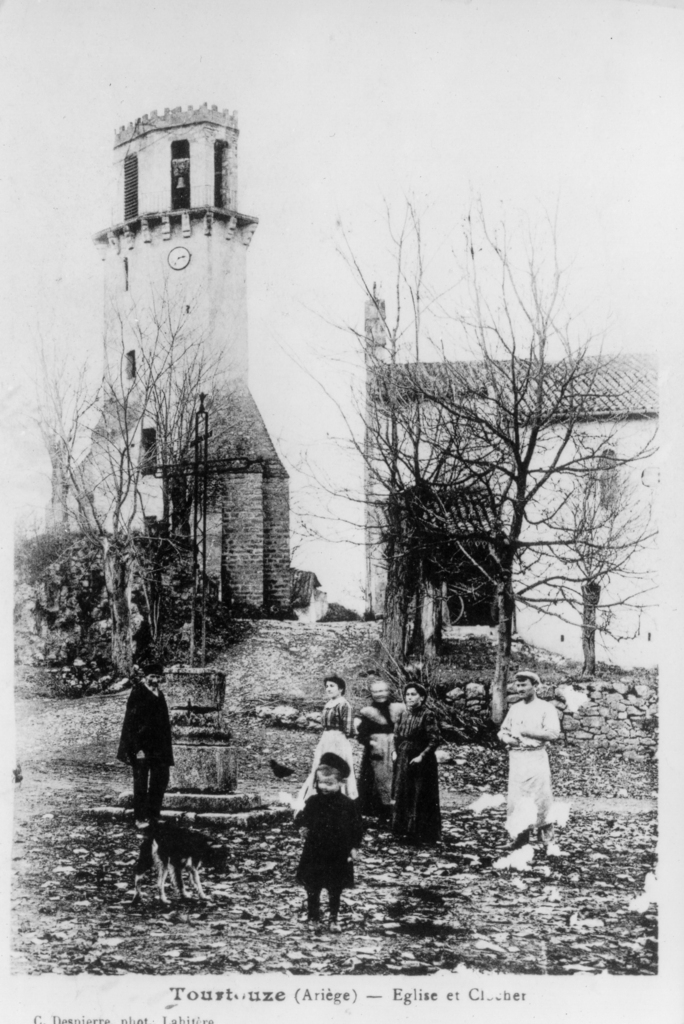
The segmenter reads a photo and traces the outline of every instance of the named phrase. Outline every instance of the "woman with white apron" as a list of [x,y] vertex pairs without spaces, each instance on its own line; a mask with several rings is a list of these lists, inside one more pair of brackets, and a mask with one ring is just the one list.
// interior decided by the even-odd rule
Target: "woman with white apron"
[[349,765],[350,773],[343,785],[342,792],[353,801],[359,796],[354,771],[352,750],[350,739],[353,732],[353,716],[351,706],[345,697],[346,683],[340,676],[330,675],[325,678],[324,683],[328,699],[322,711],[322,736],[314,751],[312,767],[311,771],[295,800],[295,810],[303,808],[306,799],[314,793],[315,773],[322,755],[327,752],[335,753]]

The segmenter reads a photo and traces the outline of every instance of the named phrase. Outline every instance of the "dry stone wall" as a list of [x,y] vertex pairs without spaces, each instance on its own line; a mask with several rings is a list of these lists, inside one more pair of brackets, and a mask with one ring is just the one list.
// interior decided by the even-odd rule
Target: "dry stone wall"
[[[588,744],[608,751],[621,752],[626,760],[643,760],[655,756],[657,744],[658,705],[657,678],[651,673],[636,673],[609,679],[544,681],[538,689],[539,697],[553,702],[559,712],[564,742],[573,745]],[[488,687],[482,683],[471,682],[455,685],[448,697],[456,709],[464,712],[483,713],[489,700]],[[508,695],[514,699],[513,686]]]

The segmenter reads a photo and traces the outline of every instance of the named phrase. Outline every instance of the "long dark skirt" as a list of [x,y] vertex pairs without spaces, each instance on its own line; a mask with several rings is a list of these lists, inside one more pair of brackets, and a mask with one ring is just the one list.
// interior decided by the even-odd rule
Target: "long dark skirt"
[[397,757],[394,775],[394,805],[392,821],[392,829],[395,835],[405,838],[413,842],[431,844],[437,843],[441,837],[441,815],[439,803],[439,787],[437,761],[433,752],[426,755],[420,764],[412,766],[409,762],[425,748],[423,743],[403,742],[397,745]]

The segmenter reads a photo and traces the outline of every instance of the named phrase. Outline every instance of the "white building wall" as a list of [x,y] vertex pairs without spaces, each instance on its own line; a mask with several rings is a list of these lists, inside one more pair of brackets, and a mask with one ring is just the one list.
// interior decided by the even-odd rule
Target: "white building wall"
[[[617,603],[613,610],[609,633],[596,633],[597,660],[617,665],[624,668],[637,667],[652,668],[658,665],[657,623],[658,607],[658,559],[657,538],[653,537],[645,549],[635,553],[631,561],[632,568],[650,578],[637,581],[617,577],[609,581],[602,594],[602,603]],[[582,662],[581,631],[581,613],[568,605],[558,605],[556,614],[542,613],[519,604],[516,613],[516,631],[526,642]],[[656,419],[636,419],[618,423],[614,421],[592,424],[592,430],[604,437],[616,451],[617,457],[628,457],[654,446]],[[633,491],[634,500],[646,511],[650,505],[651,525],[656,532],[658,516],[657,465],[656,456],[653,452],[649,457],[621,467],[620,472]],[[642,588],[653,588],[633,602],[642,604],[642,608],[620,607],[618,602]]]
[[[98,245],[105,267],[105,341],[107,363],[116,373],[123,353],[137,347],[137,331],[141,328],[152,331],[151,317],[155,305],[158,314],[166,307],[175,318],[181,308],[189,307],[186,330],[205,340],[208,358],[222,356],[226,375],[246,380],[248,367],[248,339],[246,273],[247,246],[242,233],[237,231],[228,239],[225,221],[213,221],[210,234],[206,234],[204,219],[189,220],[189,234],[183,234],[180,222],[171,223],[170,237],[165,239],[162,222],[148,226],[148,232],[116,236],[113,242]],[[168,262],[168,254],[180,245],[190,252],[190,262],[183,270],[172,270]],[[126,274],[124,260],[128,260],[128,289],[126,289]]]

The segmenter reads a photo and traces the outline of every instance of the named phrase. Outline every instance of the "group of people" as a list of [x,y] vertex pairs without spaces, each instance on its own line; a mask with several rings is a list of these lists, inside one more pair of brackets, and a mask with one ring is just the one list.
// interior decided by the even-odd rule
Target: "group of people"
[[[338,675],[330,675],[323,681],[328,699],[322,712],[322,734],[314,752],[312,768],[295,801],[295,824],[305,830],[305,840],[296,878],[307,891],[308,924],[315,929],[320,923],[322,889],[328,890],[331,931],[339,930],[338,917],[342,890],[354,885],[354,865],[362,835],[362,816],[373,817],[388,824],[396,838],[407,843],[433,845],[441,840],[441,818],[436,750],[440,742],[439,724],[433,711],[427,705],[427,692],[420,682],[409,681],[404,688],[403,703],[391,700],[390,686],[378,676],[370,684],[371,703],[362,708],[355,719],[346,694],[346,682]],[[519,671],[514,686],[520,700],[509,709],[498,736],[510,751],[507,821],[514,848],[529,842],[534,827],[548,846],[553,840],[551,777],[546,745],[560,736],[560,722],[554,705],[537,698],[538,675]],[[134,684],[127,706],[117,757],[132,766],[134,811],[137,828],[145,829],[159,816],[173,758],[168,706],[159,687],[164,669],[155,664]],[[351,739],[353,735],[364,748],[357,785]]]
[[[357,813],[390,822],[395,835],[410,842],[435,844],[441,837],[438,773],[435,753],[440,741],[438,722],[433,712],[426,707],[426,689],[419,682],[410,682],[404,689],[404,703],[391,701],[389,684],[377,677],[370,684],[371,704],[361,709],[355,720],[346,695],[346,682],[338,675],[330,675],[324,683],[328,699],[322,713],[322,736],[314,752],[312,769],[298,796],[297,807],[302,810],[307,798],[315,792],[318,766],[325,755],[334,754],[345,762],[347,769],[342,792],[352,801],[358,800]],[[355,735],[364,748],[357,784],[350,739]]]
[[[296,879],[307,889],[308,922],[313,929],[319,925],[321,890],[329,890],[330,930],[337,930],[341,891],[354,884],[353,867],[361,837],[361,814],[389,822],[395,837],[406,842],[430,845],[438,843],[442,834],[436,750],[440,741],[438,720],[426,704],[426,689],[418,682],[409,682],[404,689],[404,704],[392,701],[388,684],[379,678],[370,683],[371,704],[363,708],[353,723],[352,709],[345,696],[346,684],[342,678],[333,674],[324,680],[328,699],[322,714],[323,733],[315,750],[311,772],[297,798],[295,824],[306,829],[306,840]],[[498,736],[509,747],[510,759],[507,818],[515,849],[530,842],[532,829],[536,827],[548,848],[553,839],[551,776],[546,744],[560,736],[560,724],[555,706],[537,698],[538,675],[522,671],[517,675],[514,689],[521,699],[509,709]],[[364,748],[357,787],[350,740],[353,733]]]
[[[435,844],[441,836],[438,771],[435,753],[440,741],[438,722],[426,703],[426,689],[418,682],[409,682],[404,690],[404,703],[392,702],[388,683],[378,677],[370,683],[371,703],[362,709],[355,721],[346,695],[346,682],[333,674],[324,680],[328,700],[322,712],[323,733],[314,753],[312,769],[295,802],[295,824],[307,830],[296,878],[307,890],[307,910],[309,927],[319,928],[322,889],[329,891],[329,926],[332,931],[339,931],[338,916],[342,890],[354,885],[354,865],[362,835],[361,821],[363,815],[391,823],[392,833],[406,842]],[[364,748],[357,785],[350,739],[354,734]]]

